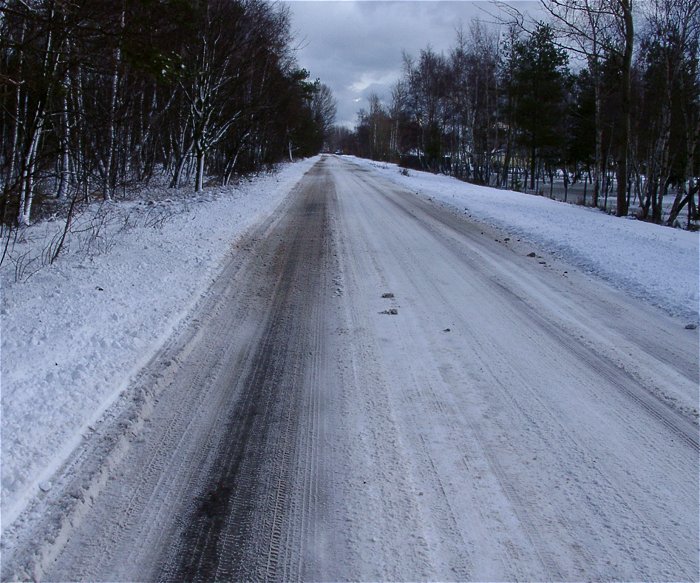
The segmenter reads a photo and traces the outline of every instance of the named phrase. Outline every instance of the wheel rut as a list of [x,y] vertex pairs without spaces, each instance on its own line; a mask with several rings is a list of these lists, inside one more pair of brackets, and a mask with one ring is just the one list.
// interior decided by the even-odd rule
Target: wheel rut
[[306,188],[288,214],[269,237],[271,265],[268,272],[276,279],[264,332],[244,371],[229,381],[239,395],[228,417],[221,446],[216,454],[205,487],[197,493],[180,538],[164,557],[160,580],[270,580],[296,578],[302,572],[303,544],[306,534],[294,529],[290,517],[296,507],[305,507],[305,501],[297,502],[294,495],[306,496],[302,474],[299,488],[295,488],[297,457],[306,457],[313,437],[315,412],[307,406],[315,387],[313,382],[306,382],[320,344],[318,338],[322,314],[316,305],[323,294],[328,231],[327,206],[327,184],[311,175]]

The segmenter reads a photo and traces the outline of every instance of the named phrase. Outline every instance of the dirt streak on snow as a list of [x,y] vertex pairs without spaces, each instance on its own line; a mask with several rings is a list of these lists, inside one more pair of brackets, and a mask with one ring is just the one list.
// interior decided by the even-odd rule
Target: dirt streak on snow
[[614,286],[671,314],[697,323],[699,295],[699,251],[698,234],[630,219],[620,219],[599,211],[522,193],[468,184],[451,177],[410,170],[407,176],[400,173],[398,165],[379,163],[352,157],[353,162],[372,168],[393,182],[414,191],[420,196],[433,199],[475,219],[505,230],[509,233],[521,237],[588,272],[602,278]]
[[[3,297],[0,318],[2,326],[1,398],[2,528],[8,527],[30,498],[40,492],[39,484],[48,489],[46,481],[95,422],[126,387],[131,377],[145,364],[189,312],[222,268],[224,258],[231,252],[232,246],[248,228],[273,212],[315,160],[285,166],[279,173],[262,176],[233,187],[210,189],[196,199],[176,205],[170,200],[156,202],[163,211],[144,210],[141,202],[115,205],[114,214],[130,226],[119,232],[119,225],[107,224],[91,244],[103,247],[98,255],[86,249],[87,238],[74,237],[70,253],[51,266],[38,271],[26,282],[17,284],[14,266],[8,262],[0,270]],[[59,228],[56,223],[44,223],[30,229],[31,242],[20,243],[15,252],[39,253]],[[83,220],[94,226],[96,212],[93,208]]]

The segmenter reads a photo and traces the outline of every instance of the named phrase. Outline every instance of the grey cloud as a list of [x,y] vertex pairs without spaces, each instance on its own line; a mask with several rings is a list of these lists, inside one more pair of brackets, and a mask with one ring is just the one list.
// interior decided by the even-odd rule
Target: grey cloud
[[[358,108],[366,106],[366,97],[373,91],[388,101],[391,86],[400,76],[402,64],[402,50],[414,55],[429,45],[436,51],[448,51],[454,41],[456,29],[462,21],[465,25],[474,17],[488,18],[486,13],[479,9],[477,2],[383,1],[300,1],[289,3],[292,16],[292,27],[300,44],[297,57],[300,65],[309,69],[313,77],[318,77],[332,89],[338,101],[338,122],[353,126]],[[481,7],[490,8],[484,2]]]

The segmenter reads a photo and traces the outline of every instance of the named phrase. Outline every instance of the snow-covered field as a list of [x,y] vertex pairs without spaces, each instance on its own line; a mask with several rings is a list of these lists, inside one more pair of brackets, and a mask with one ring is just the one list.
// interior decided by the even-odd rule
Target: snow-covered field
[[[261,177],[236,187],[208,189],[202,196],[187,200],[160,199],[150,204],[134,202],[117,204],[106,223],[94,212],[83,217],[84,233],[69,240],[70,251],[53,265],[31,273],[41,259],[29,263],[30,255],[39,256],[61,228],[60,222],[48,222],[29,228],[31,242],[19,243],[13,250],[15,262],[6,262],[0,270],[2,281],[2,351],[1,406],[2,522],[7,526],[39,488],[50,489],[49,477],[144,364],[188,314],[220,270],[227,254],[246,229],[274,210],[316,159],[285,166],[280,173]],[[494,225],[600,277],[639,300],[653,304],[688,322],[698,322],[698,234],[617,218],[595,211],[528,195],[470,185],[448,177],[412,171],[405,177],[396,166],[354,159],[355,163],[372,168],[388,179],[473,218]]]
[[316,158],[285,166],[279,173],[262,176],[231,187],[206,189],[201,196],[184,198],[157,191],[155,200],[114,204],[108,213],[95,207],[78,218],[65,255],[52,265],[31,273],[46,260],[41,256],[63,227],[62,220],[33,225],[12,251],[15,261],[6,261],[0,269],[2,288],[1,410],[2,524],[6,527],[39,488],[50,488],[49,478],[105,409],[121,394],[130,380],[185,317],[220,270],[234,243],[251,226],[274,211]]
[[656,305],[669,313],[694,323],[698,322],[699,257],[698,234],[630,219],[620,219],[597,210],[558,202],[542,197],[468,184],[451,177],[410,170],[408,176],[402,175],[397,165],[352,158],[357,163],[371,167],[392,181],[421,195],[452,207],[474,219],[487,223],[530,241],[547,251],[606,281],[637,299]]

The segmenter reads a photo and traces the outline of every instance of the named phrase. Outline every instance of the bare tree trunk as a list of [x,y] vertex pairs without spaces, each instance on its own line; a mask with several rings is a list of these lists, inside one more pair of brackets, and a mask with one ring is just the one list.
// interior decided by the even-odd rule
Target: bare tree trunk
[[203,177],[204,171],[205,153],[202,147],[196,147],[196,171],[195,188],[195,192],[201,192],[203,188]]
[[628,162],[631,125],[631,74],[634,39],[634,30],[631,0],[619,0],[619,6],[622,11],[622,15],[624,26],[624,51],[622,57],[622,94],[621,105],[622,115],[621,132],[618,151],[617,170],[617,201],[616,216],[626,216],[628,212],[627,201]]
[[697,220],[698,216],[698,207],[695,201],[695,196],[699,194],[699,187],[700,183],[696,182],[694,188],[689,191],[688,198],[687,230],[691,230],[691,220]]
[[64,93],[62,101],[61,125],[60,146],[61,153],[60,174],[60,180],[57,191],[57,197],[60,201],[65,199],[70,175],[69,160],[69,156],[70,128],[68,114],[68,76],[66,72],[63,85]]
[[593,181],[592,204],[593,208],[598,206],[604,165],[603,156],[603,131],[600,111],[601,107],[599,89],[596,91],[595,104],[595,123],[596,127],[595,134],[595,158],[593,172]]
[[84,74],[81,66],[79,63],[71,76],[71,96],[72,100],[71,123],[74,129],[75,142],[75,149],[73,152],[73,160],[72,167],[75,183],[79,189],[82,187],[83,199],[88,202],[91,184],[90,170],[86,160],[86,133],[84,128],[85,124],[83,117],[80,112],[85,112],[85,105],[83,81]]
[[[21,117],[21,106],[22,94],[21,89],[22,85],[21,80],[23,73],[23,67],[24,61],[23,56],[23,52],[19,50],[18,76],[15,93],[15,117],[13,130],[12,145],[10,152],[10,159],[6,183],[6,189],[11,188],[16,181],[15,175],[16,169],[16,162],[18,157],[19,137],[19,128]],[[24,43],[26,28],[26,23],[22,22],[22,30],[20,38],[20,46]]]
[[[112,200],[114,187],[113,180],[113,170],[116,146],[116,113],[118,96],[119,80],[119,69],[121,61],[121,39],[119,39],[117,47],[114,53],[114,64],[111,79],[111,86],[108,131],[108,148],[107,157],[104,165],[103,188],[103,194],[105,201]],[[125,26],[126,10],[125,4],[123,4],[120,19],[120,33],[124,31]]]
[[169,188],[178,188],[181,181],[182,174],[189,152],[186,154],[184,154],[178,159],[173,176],[169,185]]
[[502,172],[503,176],[503,183],[506,188],[508,187],[508,176],[511,162],[512,148],[512,130],[509,125],[507,132],[506,145],[506,149],[504,155],[504,160]]
[[34,195],[34,178],[36,159],[39,142],[41,134],[41,126],[37,126],[33,132],[27,153],[23,162],[22,174],[20,186],[20,200],[17,219],[18,224],[21,226],[30,224],[31,218],[31,212]]

